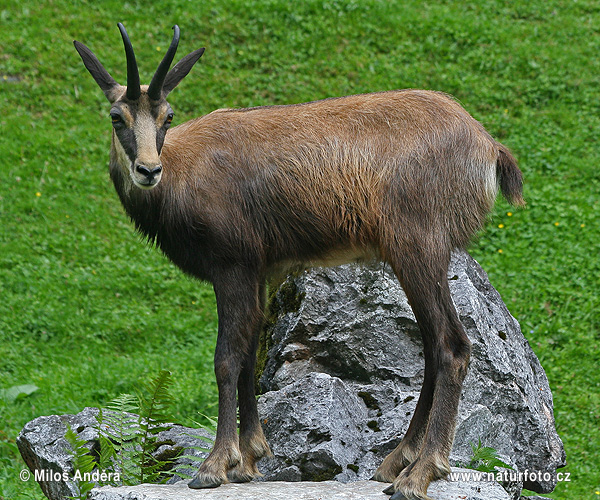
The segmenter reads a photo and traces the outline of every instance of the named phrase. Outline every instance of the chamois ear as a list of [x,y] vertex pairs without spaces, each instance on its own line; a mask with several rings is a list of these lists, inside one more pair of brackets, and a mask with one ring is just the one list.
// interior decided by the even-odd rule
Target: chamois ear
[[119,85],[102,65],[90,49],[83,44],[77,41],[73,41],[75,48],[81,57],[85,66],[108,99],[111,100],[112,91]]
[[206,48],[201,48],[187,55],[178,62],[169,72],[166,76],[162,89],[164,96],[168,95],[190,71],[193,66],[203,54]]

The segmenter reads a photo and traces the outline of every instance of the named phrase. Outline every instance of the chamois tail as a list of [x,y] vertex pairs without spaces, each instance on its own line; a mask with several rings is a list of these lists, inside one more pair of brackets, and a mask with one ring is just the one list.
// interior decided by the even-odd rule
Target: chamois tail
[[496,174],[499,181],[501,191],[506,200],[513,205],[518,206],[524,206],[526,203],[523,197],[523,183],[522,174],[517,164],[516,160],[509,150],[505,146],[498,144],[499,149],[496,170]]

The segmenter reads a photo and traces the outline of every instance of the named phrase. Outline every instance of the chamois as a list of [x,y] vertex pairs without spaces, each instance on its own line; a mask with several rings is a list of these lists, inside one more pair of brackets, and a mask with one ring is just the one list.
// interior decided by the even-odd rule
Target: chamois
[[[119,24],[127,59],[127,86],[120,86],[85,45],[73,42],[85,65],[108,99],[113,127],[109,173],[125,210],[139,230],[187,274],[212,283],[216,295],[219,324],[214,363],[219,396],[218,427],[213,449],[188,487],[211,488],[226,482],[247,482],[260,475],[255,462],[271,453],[259,423],[254,387],[257,341],[263,318],[266,280],[294,266],[330,265],[373,258],[390,264],[406,293],[418,323],[424,344],[425,370],[423,386],[413,418],[403,440],[375,472],[374,480],[394,483],[384,491],[394,499],[426,499],[429,482],[447,476],[460,392],[470,358],[470,344],[452,303],[447,276],[451,250],[466,247],[474,233],[482,227],[500,189],[510,203],[523,205],[521,172],[508,149],[496,141],[456,101],[443,93],[423,90],[398,90],[334,98],[299,104],[218,110],[169,129],[174,114],[166,98],[203,54],[204,48],[190,53],[169,70],[179,43],[180,28],[174,26],[174,37],[149,86],[141,85],[133,48],[123,25]],[[239,402],[239,437],[236,420],[237,394]]]

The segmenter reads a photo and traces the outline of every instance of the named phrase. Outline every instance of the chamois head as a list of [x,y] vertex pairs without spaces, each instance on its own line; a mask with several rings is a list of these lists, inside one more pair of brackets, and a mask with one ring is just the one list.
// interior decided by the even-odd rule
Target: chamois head
[[201,48],[189,54],[182,59],[169,71],[170,66],[177,50],[180,32],[179,27],[175,24],[173,39],[149,86],[140,85],[138,68],[131,42],[123,25],[118,24],[124,44],[127,62],[127,87],[120,85],[110,75],[90,49],[78,41],[73,42],[85,66],[102,90],[111,104],[110,114],[113,128],[113,142],[120,163],[128,168],[130,176],[135,186],[144,189],[153,189],[161,179],[162,169],[160,154],[167,131],[173,118],[173,111],[166,100],[167,96],[189,72],[193,66],[202,55],[205,49]]

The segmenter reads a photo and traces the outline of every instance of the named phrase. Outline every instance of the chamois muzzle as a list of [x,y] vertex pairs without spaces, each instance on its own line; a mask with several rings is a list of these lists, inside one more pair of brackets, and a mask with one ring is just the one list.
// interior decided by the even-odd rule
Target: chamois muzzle
[[147,166],[137,162],[132,173],[132,178],[136,186],[142,189],[152,189],[160,182],[162,175],[162,165],[160,164],[152,166]]

